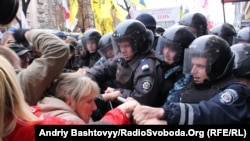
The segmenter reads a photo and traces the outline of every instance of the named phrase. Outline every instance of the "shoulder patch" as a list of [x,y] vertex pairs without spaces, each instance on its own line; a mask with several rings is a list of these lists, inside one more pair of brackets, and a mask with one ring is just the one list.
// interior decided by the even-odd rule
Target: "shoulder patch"
[[226,90],[221,93],[220,94],[220,99],[219,99],[222,104],[230,105],[238,99],[238,94],[235,90],[231,89],[228,89]]
[[146,59],[142,59],[140,62],[141,67],[142,71],[146,71],[149,70],[149,66],[147,60]]
[[146,77],[141,80],[142,88],[143,90],[150,91],[148,90],[152,89],[153,85],[153,81],[150,77]]

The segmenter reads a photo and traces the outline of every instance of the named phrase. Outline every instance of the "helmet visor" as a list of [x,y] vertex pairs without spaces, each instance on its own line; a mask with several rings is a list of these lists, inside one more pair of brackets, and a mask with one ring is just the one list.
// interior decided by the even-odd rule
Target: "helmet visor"
[[[185,74],[191,74],[191,72],[194,66],[195,65],[199,67],[201,67],[205,66],[206,72],[207,74],[211,72],[212,68],[212,66],[217,59],[219,55],[220,54],[216,53],[216,50],[212,50],[206,51],[194,48],[186,48],[184,53],[184,57],[183,72]],[[203,60],[204,60],[204,58],[206,59],[206,64],[200,62]],[[194,65],[194,60],[196,60],[196,62]],[[201,61],[199,61],[200,59]]]
[[181,55],[180,54],[181,50],[181,45],[178,43],[173,42],[168,39],[167,39],[163,37],[162,39],[161,37],[160,44],[160,48],[159,55],[160,59],[164,61],[166,56],[168,55],[166,53],[164,56],[164,50],[168,49],[169,50],[172,52],[176,52],[174,53],[176,54],[173,59],[175,62],[179,60],[181,58],[177,56]]
[[242,66],[242,62],[243,62],[247,59],[248,59],[250,54],[249,53],[249,52],[242,50],[238,51],[233,52],[235,53],[234,65],[233,69],[237,69],[241,67]]
[[137,49],[138,48],[134,47],[134,43],[130,36],[122,36],[116,37],[118,36],[112,36],[111,39],[112,44],[114,53],[115,55],[116,56],[121,53],[120,49],[120,45],[119,44],[121,43],[128,42],[130,46],[131,46],[134,53],[138,52],[137,51]]
[[109,46],[101,48],[102,49],[98,49],[99,54],[106,59],[111,58],[115,57],[114,56],[114,53],[112,45],[110,44]]

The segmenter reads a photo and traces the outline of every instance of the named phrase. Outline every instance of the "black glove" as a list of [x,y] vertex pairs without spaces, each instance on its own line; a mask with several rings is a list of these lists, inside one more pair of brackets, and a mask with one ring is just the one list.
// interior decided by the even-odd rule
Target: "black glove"
[[17,43],[20,44],[21,42],[21,44],[25,43],[29,43],[28,42],[25,37],[24,35],[26,31],[30,30],[28,29],[19,29],[15,31],[13,35]]

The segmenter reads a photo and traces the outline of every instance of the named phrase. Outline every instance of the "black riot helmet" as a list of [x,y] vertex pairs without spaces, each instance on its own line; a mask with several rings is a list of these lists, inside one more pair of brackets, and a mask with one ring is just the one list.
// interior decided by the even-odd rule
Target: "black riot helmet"
[[4,25],[8,24],[13,20],[16,15],[17,11],[19,7],[19,0],[0,0],[0,24]]
[[100,39],[98,43],[98,51],[100,55],[106,59],[114,57],[113,46],[112,48],[112,43],[111,39],[113,32],[109,32],[109,33],[104,34]]
[[154,17],[150,14],[146,13],[143,13],[139,15],[136,17],[136,21],[137,20],[143,23],[147,29],[151,30],[155,35],[156,25],[156,21]]
[[178,23],[181,25],[187,26],[196,29],[196,33],[195,33],[197,37],[204,35],[207,35],[208,34],[207,21],[206,17],[203,14],[199,13],[186,13],[183,17]]
[[172,65],[183,65],[184,51],[185,47],[186,49],[196,37],[190,29],[188,29],[188,27],[180,25],[174,25],[166,29],[165,30],[160,40],[160,44],[157,48],[156,50],[157,54],[161,60],[165,61],[163,53],[164,48],[168,48],[176,52],[176,54],[174,58],[174,64]]
[[156,33],[161,36],[162,36],[163,32],[164,33],[165,30],[166,29],[161,26],[156,26]]
[[245,27],[241,29],[240,29],[237,34],[234,41],[234,44],[241,42],[250,43],[250,27]]
[[86,41],[92,40],[95,41],[96,45],[98,45],[98,43],[102,35],[101,32],[97,31],[99,30],[94,29],[90,29],[86,31],[81,35],[81,40],[84,47],[86,48]]
[[232,69],[234,61],[234,56],[231,50],[230,49],[229,45],[225,40],[220,37],[216,35],[204,35],[197,38],[190,44],[189,48],[185,49],[184,59],[184,63],[183,72],[188,74],[191,73],[192,67],[191,59],[194,57],[200,57],[205,58],[207,59],[206,66],[206,72],[209,77],[212,81],[222,78],[224,76],[226,76],[232,72]]
[[235,29],[234,26],[228,23],[221,23],[223,24],[219,24],[212,28],[210,31],[212,34],[220,36],[222,38],[228,42],[230,46],[233,44],[233,41],[236,35],[237,34]]
[[250,44],[246,43],[238,43],[240,44],[235,44],[230,47],[230,48],[235,55],[233,70],[233,74],[236,78],[241,77],[245,77],[250,78]]
[[148,43],[146,29],[145,25],[139,21],[134,19],[130,19],[126,20],[117,25],[114,32],[113,31],[112,40],[112,44],[116,55],[117,54],[120,52],[120,47],[119,49],[118,43],[124,41],[129,41],[131,45],[132,49],[134,53],[145,54],[149,52],[151,48],[151,47]]
[[153,32],[149,29],[146,29],[146,37],[148,44],[148,45],[151,49],[153,46],[152,46],[154,42],[155,37]]

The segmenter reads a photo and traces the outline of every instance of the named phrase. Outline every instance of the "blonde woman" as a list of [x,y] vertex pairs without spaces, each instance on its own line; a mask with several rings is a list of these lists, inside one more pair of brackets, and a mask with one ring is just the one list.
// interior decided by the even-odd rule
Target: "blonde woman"
[[[10,63],[6,59],[0,55],[0,106],[0,141],[22,141],[24,137],[26,141],[35,141],[35,129],[34,125],[39,124],[78,124],[80,123],[73,122],[59,118],[50,116],[42,116],[38,117],[33,114],[33,112],[38,111],[39,107],[30,108],[28,104],[25,102],[24,95],[16,78],[16,75],[14,70]],[[123,124],[128,121],[130,115],[128,114],[132,112],[133,107],[135,107],[137,103],[133,99],[131,102],[127,102],[116,108],[108,113],[102,121],[105,122],[110,122],[114,124]]]
[[64,73],[60,74],[53,85],[51,89],[51,94],[55,96],[49,96],[44,98],[38,102],[37,106],[41,107],[40,111],[36,113],[45,115],[54,116],[69,120],[73,122],[77,122],[82,124],[86,124],[92,121],[91,117],[93,113],[97,108],[95,101],[96,98],[100,98],[104,101],[115,100],[119,96],[121,96],[119,92],[115,93],[105,94],[100,95],[100,89],[97,83],[90,78],[81,74],[82,73],[75,72],[71,73]]
[[93,112],[97,109],[95,102],[95,98],[100,92],[98,84],[89,78],[85,76],[83,76],[79,73],[75,72],[73,73],[63,73],[58,77],[53,85],[51,93],[55,95],[53,96],[49,96],[44,98],[40,101],[39,101],[37,105],[42,108],[41,109],[41,114],[46,115],[54,116],[66,119],[68,120],[80,122],[81,124],[85,124],[90,122],[91,120],[91,116]]
[[16,78],[16,73],[11,65],[4,57],[0,55],[0,106],[0,141],[15,141],[22,140],[24,137],[26,141],[34,140],[34,134],[35,130],[34,125],[37,124],[73,124],[73,122],[68,121],[54,117],[42,116],[44,117],[38,117],[33,114],[31,109],[27,103],[25,102],[24,95],[18,82]]

